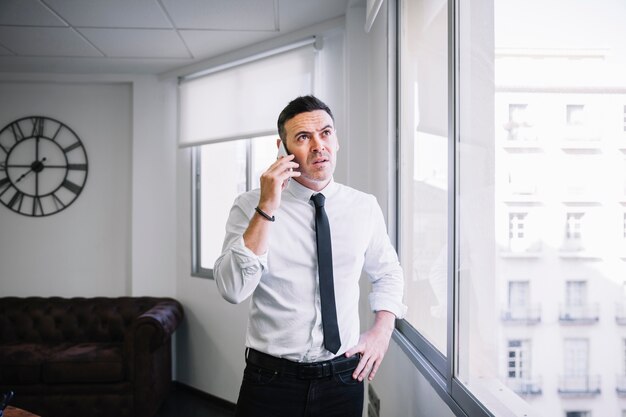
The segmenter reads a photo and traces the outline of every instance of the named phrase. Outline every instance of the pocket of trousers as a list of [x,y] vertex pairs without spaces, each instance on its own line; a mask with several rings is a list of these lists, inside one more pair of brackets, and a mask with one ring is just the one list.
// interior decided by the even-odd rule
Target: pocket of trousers
[[243,381],[258,385],[266,385],[270,383],[275,380],[278,376],[278,372],[269,370],[252,365],[247,364],[244,371]]
[[355,385],[362,384],[363,382],[353,378],[351,374],[355,371],[353,370],[349,370],[339,373],[335,374],[334,378],[338,381],[337,382],[343,385]]

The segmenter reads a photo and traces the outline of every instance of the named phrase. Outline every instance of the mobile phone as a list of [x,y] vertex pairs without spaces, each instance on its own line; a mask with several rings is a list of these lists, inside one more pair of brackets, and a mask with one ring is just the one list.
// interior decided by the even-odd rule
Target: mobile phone
[[288,155],[288,153],[284,145],[284,142],[281,140],[278,148],[277,159]]
[[[284,147],[284,142],[281,140],[278,148],[277,159],[288,156],[288,153],[285,146]],[[290,176],[283,184],[283,188],[290,182],[291,178]],[[292,168],[289,168],[289,171],[292,171]]]

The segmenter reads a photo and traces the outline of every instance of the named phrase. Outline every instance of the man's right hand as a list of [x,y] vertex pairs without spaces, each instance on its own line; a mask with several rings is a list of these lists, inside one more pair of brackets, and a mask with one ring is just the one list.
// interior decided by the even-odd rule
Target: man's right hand
[[282,191],[286,186],[289,178],[301,176],[300,172],[296,170],[300,165],[294,161],[294,155],[291,154],[278,159],[260,176],[260,191],[259,208],[272,217],[274,213],[280,206]]

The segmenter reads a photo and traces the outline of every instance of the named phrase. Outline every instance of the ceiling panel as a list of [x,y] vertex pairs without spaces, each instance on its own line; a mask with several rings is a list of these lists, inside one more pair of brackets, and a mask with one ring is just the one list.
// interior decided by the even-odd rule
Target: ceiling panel
[[99,52],[87,42],[74,30],[70,28],[15,27],[8,26],[0,27],[0,44],[19,55],[32,56],[102,56]]
[[92,28],[82,29],[81,27],[80,32],[86,36],[92,43],[108,57],[128,57],[151,58],[191,58],[183,42],[174,30],[170,30],[154,29],[150,30],[130,29],[98,29]]
[[126,28],[172,28],[164,11],[156,0],[45,0],[48,5],[73,26],[80,27]]
[[272,32],[225,31],[207,31],[185,30],[180,32],[181,37],[182,36],[193,55],[198,58],[206,58],[224,53],[271,38],[276,34]]
[[0,0],[0,25],[14,25],[37,26],[68,26],[60,19],[44,5],[39,0]]
[[275,0],[184,0],[161,0],[167,12],[171,17],[176,27],[182,29],[242,30],[261,31],[278,31],[275,5]]

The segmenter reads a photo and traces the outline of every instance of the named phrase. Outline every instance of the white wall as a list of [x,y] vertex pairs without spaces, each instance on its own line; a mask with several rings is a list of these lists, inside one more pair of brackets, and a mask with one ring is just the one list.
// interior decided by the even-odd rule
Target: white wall
[[130,249],[129,242],[131,186],[128,180],[131,170],[131,86],[127,83],[105,84],[86,84],[31,82],[18,83],[0,83],[0,124],[5,125],[18,118],[30,115],[44,115],[61,121],[74,130],[84,144],[89,160],[89,172],[84,190],[74,203],[59,213],[41,218],[31,218],[13,212],[0,206],[0,263],[2,270],[0,281],[3,295],[113,295],[124,294],[129,283]]
[[2,126],[20,117],[38,114],[58,119],[74,129],[83,142],[89,158],[89,171],[86,186],[76,201],[62,212],[44,218],[29,218],[0,207],[0,295],[118,296],[123,295],[175,295],[175,174],[175,138],[171,127],[175,122],[171,101],[173,86],[150,76],[97,76],[45,74],[1,74],[0,79],[0,122]]

